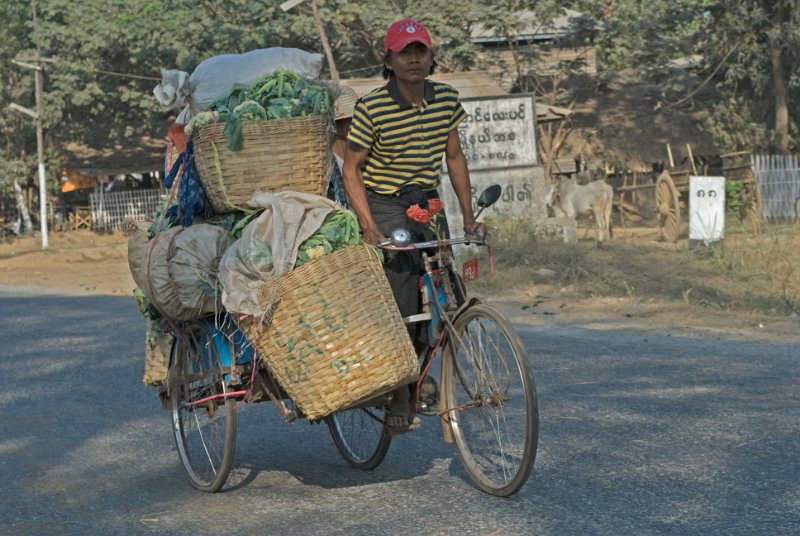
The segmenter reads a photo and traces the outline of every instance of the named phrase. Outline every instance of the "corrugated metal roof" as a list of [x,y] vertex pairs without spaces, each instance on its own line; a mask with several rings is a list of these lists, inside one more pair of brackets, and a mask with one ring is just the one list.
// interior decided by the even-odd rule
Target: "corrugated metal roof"
[[[549,24],[544,24],[533,10],[522,10],[515,13],[515,19],[520,23],[515,38],[525,40],[548,40],[567,33],[570,27],[570,19],[582,16],[580,12],[571,9],[565,8],[562,13],[555,18]],[[495,29],[487,27],[482,24],[476,24],[471,31],[471,39],[473,43],[492,43],[508,41],[509,36],[499,35]]]
[[157,171],[163,170],[165,150],[167,145],[166,137],[162,139],[149,136],[144,136],[140,138],[133,138],[117,145],[100,148],[95,148],[73,142],[66,143],[63,147],[65,155],[65,161],[61,164],[68,169],[73,169],[84,175],[93,176],[119,175]]
[[[507,94],[485,71],[471,71],[466,72],[436,73],[431,79],[451,85],[458,90],[461,97],[478,97],[503,95]],[[385,83],[384,79],[380,77],[354,78],[340,80],[341,84],[353,88],[360,97]]]
[[[435,74],[431,78],[441,82],[450,84],[459,91],[459,95],[463,98],[474,97],[489,97],[508,94],[484,71],[471,71],[469,72],[456,72]],[[360,97],[385,83],[384,79],[377,77],[370,78],[354,78],[340,80],[340,84],[353,88]],[[536,103],[537,121],[552,121],[564,119],[572,113],[570,109]]]
[[[64,167],[77,170],[85,175],[98,176],[137,173],[162,170],[164,163],[164,152],[167,144],[165,124],[165,137],[149,136],[130,140],[115,146],[95,148],[75,143],[67,143],[64,147],[66,159],[63,163]],[[471,71],[465,72],[437,73],[430,78],[451,85],[459,91],[461,97],[489,97],[507,94],[486,71]],[[341,80],[341,84],[351,87],[361,96],[386,82],[379,76],[369,78],[354,78]],[[539,121],[560,119],[570,111],[546,106],[537,105],[537,117]]]

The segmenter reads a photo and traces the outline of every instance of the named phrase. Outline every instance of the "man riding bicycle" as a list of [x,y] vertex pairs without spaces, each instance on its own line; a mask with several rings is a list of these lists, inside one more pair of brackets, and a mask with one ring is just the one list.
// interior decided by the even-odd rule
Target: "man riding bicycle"
[[[410,219],[406,212],[415,205],[427,211],[430,199],[437,199],[442,156],[446,160],[448,173],[462,213],[465,233],[484,232],[483,224],[475,224],[471,202],[471,184],[466,159],[461,148],[457,127],[466,116],[455,89],[448,85],[428,80],[436,66],[430,35],[425,26],[415,20],[403,19],[392,24],[386,33],[383,75],[387,83],[360,98],[355,106],[343,168],[344,186],[350,205],[357,215],[365,243],[377,244],[398,228],[410,229],[413,241],[430,239],[430,228]],[[416,315],[420,310],[418,279],[421,271],[421,256],[418,250],[388,254],[384,268],[402,317]],[[411,411],[407,386],[395,390],[386,420],[387,429],[396,432],[418,427],[420,421]],[[408,331],[414,342],[424,338],[424,330],[412,323]],[[448,233],[446,219],[437,218],[441,237]]]

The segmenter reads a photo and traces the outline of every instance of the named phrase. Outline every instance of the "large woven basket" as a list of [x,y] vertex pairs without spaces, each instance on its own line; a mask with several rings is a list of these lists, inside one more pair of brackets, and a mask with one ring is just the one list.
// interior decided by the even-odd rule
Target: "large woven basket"
[[332,167],[332,154],[330,148],[330,119],[326,114],[302,117],[242,123],[243,149],[235,152],[228,150],[228,142],[223,134],[225,123],[203,127],[193,135],[195,163],[204,188],[215,213],[224,213],[247,208],[247,202],[256,191],[275,191],[290,190],[325,196]]
[[156,331],[152,331],[148,327],[146,346],[145,362],[143,380],[146,385],[156,386],[161,385],[166,381],[170,350],[172,342],[172,336],[168,333],[163,333]]
[[257,349],[270,372],[308,419],[318,419],[360,401],[386,392],[398,386],[410,383],[418,377],[419,365],[378,256],[371,246],[361,245],[345,248],[304,265],[280,277],[275,285],[264,286],[261,293],[262,305],[277,303],[270,322],[265,326],[246,321],[240,326]]

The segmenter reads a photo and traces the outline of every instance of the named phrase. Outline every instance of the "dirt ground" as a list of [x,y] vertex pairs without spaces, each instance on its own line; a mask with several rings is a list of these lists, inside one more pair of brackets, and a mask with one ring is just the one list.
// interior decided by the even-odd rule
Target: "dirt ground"
[[86,230],[50,233],[48,237],[48,250],[43,250],[40,235],[0,242],[0,285],[31,285],[90,294],[131,295],[136,285],[131,277],[127,262],[127,239],[122,233],[102,234]]
[[[538,284],[521,293],[517,288],[500,292],[486,300],[498,305],[514,322],[541,324],[569,324],[604,330],[630,329],[681,336],[800,343],[800,324],[797,319],[715,309],[679,303],[639,303],[626,298],[577,298],[565,289]],[[31,285],[80,293],[131,296],[135,285],[127,265],[127,239],[123,233],[103,234],[87,231],[50,233],[48,250],[43,250],[40,236],[0,242],[0,285]],[[622,240],[651,239],[647,231],[629,229],[618,237]]]

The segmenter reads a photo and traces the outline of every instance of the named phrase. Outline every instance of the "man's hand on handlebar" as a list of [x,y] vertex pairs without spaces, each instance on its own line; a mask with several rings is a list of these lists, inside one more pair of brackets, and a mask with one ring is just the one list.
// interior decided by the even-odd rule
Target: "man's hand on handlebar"
[[473,223],[465,224],[464,229],[465,237],[469,239],[480,241],[484,240],[487,235],[487,228],[485,224],[481,222],[477,222],[473,221]]
[[366,244],[376,245],[386,240],[386,238],[377,225],[374,224],[366,228],[362,229],[362,239]]

